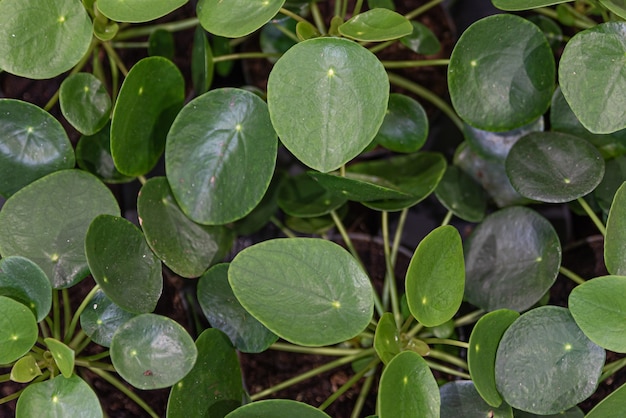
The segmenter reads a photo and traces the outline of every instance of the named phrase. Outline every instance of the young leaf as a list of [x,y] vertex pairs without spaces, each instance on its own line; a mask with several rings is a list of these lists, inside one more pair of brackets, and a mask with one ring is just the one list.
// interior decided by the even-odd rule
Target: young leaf
[[320,346],[334,344],[354,337],[366,327],[373,314],[373,290],[369,279],[355,259],[345,250],[332,242],[320,239],[296,238],[266,240],[238,253],[230,265],[228,276],[233,292],[243,307],[274,333],[291,342],[307,346]]
[[435,194],[437,198],[442,205],[456,216],[469,222],[480,222],[484,218],[487,207],[487,197],[483,188],[467,174],[457,166],[449,164],[444,175],[435,190]]
[[28,259],[17,256],[11,256],[0,260],[0,295],[9,297],[29,307],[36,317],[37,322],[42,321],[47,315],[50,310],[52,301],[52,291],[50,283],[45,273],[34,263]]
[[460,380],[446,383],[440,389],[441,403],[440,418],[449,418],[462,417],[466,418],[475,417],[513,418],[513,412],[511,406],[504,403],[495,408],[484,401],[479,394],[473,381]]
[[64,116],[72,126],[85,135],[93,135],[104,127],[109,120],[111,108],[111,100],[105,86],[100,80],[90,73],[79,73],[68,76],[62,83],[59,92],[59,99],[61,110]]
[[604,254],[605,262],[608,272],[615,275],[626,275],[626,183],[623,183],[618,189],[614,197],[606,224],[606,234],[604,248]]
[[285,0],[230,0],[226,3],[221,0],[199,0],[197,7],[197,14],[201,25],[210,33],[224,37],[235,38],[241,37],[249,34],[260,28],[276,15],[285,2]]
[[411,21],[413,28],[412,33],[403,37],[400,39],[401,43],[416,53],[426,55],[433,55],[439,52],[441,48],[441,45],[435,34],[425,25],[419,22]]
[[381,376],[377,401],[380,418],[439,418],[440,395],[437,384],[425,360],[419,355],[411,351],[404,351],[393,358],[385,368]]
[[394,93],[389,95],[389,102],[387,111],[385,115],[384,120],[374,140],[384,147],[395,152],[410,153],[417,151],[425,144],[428,134],[429,125],[426,113],[421,105],[415,100],[407,96],[398,93]]
[[461,237],[455,227],[447,225],[432,230],[419,244],[410,262],[406,275],[406,295],[409,308],[414,317],[425,326],[431,327],[443,324],[454,316],[460,307],[463,297],[465,278],[465,272]]
[[344,36],[358,41],[375,42],[397,39],[410,34],[414,31],[410,21],[400,14],[385,8],[373,8],[357,15],[353,17],[346,22],[339,26],[339,33]]
[[292,418],[296,417],[301,418],[330,418],[328,415],[318,409],[304,403],[291,400],[277,399],[269,399],[250,403],[239,408],[225,416],[225,418],[257,418],[261,417],[268,418]]
[[[324,178],[331,175],[321,174],[322,180],[318,181],[317,173],[303,173],[294,177],[290,177],[281,184],[278,195],[278,205],[286,214],[296,217],[313,217],[325,215],[338,208],[346,202],[346,198],[340,193],[333,193],[326,188],[321,186],[324,184]],[[336,176],[332,176],[330,181],[335,180]]]
[[10,378],[12,381],[20,383],[27,383],[31,381],[38,376],[42,375],[41,369],[39,367],[35,358],[31,355],[26,355],[15,362],[15,363],[11,369]]
[[508,404],[518,409],[542,415],[555,414],[571,407],[582,401],[592,394],[597,386],[605,359],[605,351],[588,339],[578,327],[567,309],[553,306],[544,306],[530,311],[519,317],[505,332],[500,342],[496,357],[496,381],[498,390]]
[[110,122],[102,129],[91,136],[82,136],[79,140],[75,150],[77,163],[80,168],[93,174],[105,182],[110,183],[123,183],[132,181],[135,177],[126,176],[120,173],[115,166],[111,153],[110,142]]
[[37,340],[38,330],[37,323],[33,314],[28,307],[6,296],[0,296],[0,346],[3,348],[0,352],[0,364],[8,364],[18,359],[29,351],[33,346]]
[[379,358],[387,365],[395,356],[401,352],[400,335],[392,313],[390,312],[385,312],[379,320],[377,325],[374,340],[374,347]]
[[47,112],[32,104],[14,99],[0,99],[0,127],[3,136],[2,145],[0,149],[0,195],[9,197],[23,187],[48,174],[63,169],[73,168],[75,163],[74,153],[70,142],[65,131],[59,122]]
[[[301,161],[308,166],[319,171],[328,172],[336,169],[359,154],[372,141],[383,121],[387,106],[389,91],[389,81],[384,68],[376,56],[351,40],[325,37],[312,39],[299,43],[287,51],[277,62],[270,73],[267,90],[270,116],[275,129],[285,146]],[[360,103],[358,108],[354,106],[356,102]]]
[[153,311],[161,294],[163,283],[161,262],[151,251],[139,229],[131,223],[123,218],[109,215],[100,215],[93,220],[87,232],[85,240],[85,252],[91,272],[96,282],[110,299],[122,308],[134,313],[144,313]]
[[146,22],[153,20],[166,15],[185,4],[189,0],[135,0],[131,1],[107,0],[98,0],[97,3],[98,10],[104,15],[110,19],[119,22],[129,22],[133,23]]
[[193,340],[184,328],[172,319],[162,316],[148,313],[134,317],[118,328],[113,337],[110,349],[111,360],[117,372],[129,383],[139,389],[156,389],[171,386],[186,376],[195,364],[198,352]]
[[64,377],[69,378],[72,376],[74,367],[75,354],[74,350],[69,347],[60,341],[53,338],[45,338],[44,341],[56,364]]
[[614,391],[599,403],[586,415],[586,418],[621,418],[626,407],[626,384],[624,384]]
[[112,338],[118,327],[138,315],[124,310],[112,302],[100,288],[91,299],[87,308],[80,314],[80,322],[81,328],[96,344],[106,347],[110,347]]

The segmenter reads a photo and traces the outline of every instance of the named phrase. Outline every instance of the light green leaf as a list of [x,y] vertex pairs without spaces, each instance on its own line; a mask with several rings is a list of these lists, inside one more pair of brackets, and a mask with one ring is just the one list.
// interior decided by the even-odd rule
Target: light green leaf
[[26,355],[18,360],[11,369],[10,378],[12,381],[20,383],[27,383],[31,381],[38,376],[42,375],[41,369],[39,367],[35,358],[31,355]]
[[104,15],[110,19],[119,22],[130,22],[135,23],[151,21],[166,15],[187,3],[187,0],[128,0],[124,1],[116,0],[98,0],[97,3],[98,10]]
[[402,351],[399,332],[392,312],[385,312],[379,320],[376,328],[374,340],[374,347],[379,358],[386,364],[387,364],[398,354]]
[[360,41],[371,42],[386,41],[400,38],[413,33],[413,27],[410,21],[400,14],[391,10],[384,8],[373,8],[357,15],[340,25],[338,29],[340,34],[346,37]]
[[512,11],[529,10],[541,7],[544,7],[567,2],[572,0],[492,0],[492,3],[498,8],[502,10],[508,11]]
[[7,364],[16,360],[28,352],[33,346],[37,340],[38,330],[36,319],[28,307],[6,296],[0,296],[0,345],[2,349],[0,352],[0,364]]
[[605,264],[609,273],[616,275],[626,275],[626,183],[623,183],[616,192],[609,213],[606,226],[606,234],[604,248],[604,252]]
[[197,12],[200,23],[207,31],[213,34],[225,37],[236,38],[250,34],[261,27],[276,15],[285,2],[285,0],[230,0],[226,3],[221,0],[199,0],[197,8]]
[[621,416],[626,407],[626,384],[624,384],[604,399],[591,410],[586,416],[586,418],[621,418]]
[[[569,409],[555,414],[545,415],[540,415],[519,410],[513,409],[514,418],[584,418],[585,416],[582,410],[578,407],[573,407]],[[613,417],[607,416],[602,416],[602,418],[611,418]],[[595,418],[600,418],[599,416]]]
[[626,2],[623,0],[600,0],[601,4],[615,14],[623,19],[626,19]]
[[81,313],[80,318],[81,329],[96,343],[105,347],[110,347],[112,338],[118,327],[138,315],[124,310],[112,302],[100,288],[91,299],[86,309]]
[[69,347],[60,341],[53,338],[45,338],[44,341],[56,364],[64,377],[69,378],[72,376],[74,367],[75,354],[74,350]]
[[37,322],[42,321],[47,315],[50,310],[52,301],[52,291],[50,283],[45,273],[34,263],[28,259],[17,256],[11,256],[0,260],[0,295],[9,297],[29,307],[36,317]]
[[78,73],[69,76],[62,83],[59,92],[59,101],[62,113],[71,125],[84,135],[93,135],[104,127],[109,120],[111,108],[111,100],[105,86],[100,80],[90,73]]
[[392,93],[389,97],[389,102],[387,111],[385,115],[384,120],[374,140],[386,148],[396,152],[411,153],[419,150],[425,143],[428,135],[429,127],[427,116],[425,111],[421,105],[415,100],[407,96],[397,93]]
[[225,418],[292,418],[296,417],[301,418],[330,418],[328,415],[318,409],[306,404],[292,400],[274,399],[269,399],[250,403],[239,408],[225,416]]
[[472,381],[461,380],[446,383],[440,389],[441,403],[440,418],[454,418],[458,417],[469,418],[482,418],[487,417],[492,418],[513,418],[513,412],[510,405],[502,404],[496,408],[486,403],[481,397]]

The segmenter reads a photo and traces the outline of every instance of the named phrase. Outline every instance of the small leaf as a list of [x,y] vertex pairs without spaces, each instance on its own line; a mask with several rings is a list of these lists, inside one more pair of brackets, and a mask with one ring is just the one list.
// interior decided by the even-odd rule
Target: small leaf
[[42,321],[48,314],[50,310],[52,301],[52,291],[50,283],[45,273],[34,263],[28,259],[17,256],[11,256],[0,260],[0,295],[9,297],[29,307],[36,317],[37,322]]
[[395,152],[411,153],[417,151],[425,144],[428,134],[429,127],[426,113],[421,105],[415,100],[407,96],[398,93],[394,93],[389,95],[389,102],[387,111],[383,122],[374,140],[384,147]]
[[74,367],[74,359],[75,351],[63,343],[53,338],[45,338],[44,341],[50,352],[57,366],[64,377],[69,378],[72,376]]
[[243,406],[228,414],[225,418],[292,418],[296,417],[301,418],[330,418],[328,415],[318,409],[306,404],[292,400],[276,399],[265,400],[253,402]]
[[10,379],[15,382],[22,383],[27,383],[31,381],[38,376],[42,375],[41,369],[39,367],[35,358],[31,355],[26,355],[18,360],[11,369],[10,375]]
[[413,28],[412,33],[403,37],[400,39],[401,43],[416,53],[426,55],[433,55],[437,53],[441,50],[441,45],[435,34],[425,25],[419,22],[411,21]]
[[18,359],[28,352],[34,345],[37,339],[38,331],[37,323],[33,314],[28,307],[6,296],[0,296],[0,346],[3,348],[0,352],[0,364],[8,364]]
[[586,415],[586,418],[621,418],[626,407],[626,384],[624,384],[614,391],[599,403]]
[[318,186],[328,191],[331,195],[335,195],[349,200],[361,202],[371,201],[385,199],[408,199],[411,195],[400,190],[395,184],[391,183],[385,179],[372,175],[347,172],[345,176],[342,176],[338,173],[330,173],[308,172],[307,174],[320,184]]
[[175,47],[174,38],[172,32],[162,29],[158,29],[150,34],[148,41],[148,56],[160,56],[173,61],[175,54]]
[[469,222],[480,222],[485,217],[487,206],[487,197],[483,188],[467,174],[458,167],[454,165],[449,165],[444,175],[435,190],[435,195],[442,205],[456,216]]
[[506,404],[502,404],[496,409],[484,401],[479,394],[473,382],[465,380],[459,380],[446,383],[440,389],[441,403],[440,418],[449,418],[462,417],[466,418],[473,417],[506,418],[513,418],[513,412],[510,406]]
[[301,21],[296,24],[296,34],[299,40],[302,41],[318,37],[320,36],[320,34],[315,26],[308,22],[303,22]]
[[213,53],[205,31],[201,26],[197,26],[194,35],[191,57],[191,63],[192,81],[194,88],[195,95],[198,96],[208,91],[212,83],[214,72]]
[[604,248],[604,254],[605,262],[608,272],[615,275],[626,275],[626,183],[623,183],[618,189],[613,200],[607,221],[606,228],[606,234]]
[[324,181],[319,182],[317,173],[304,173],[294,177],[290,177],[285,181],[281,185],[278,196],[278,204],[283,211],[290,216],[299,217],[313,217],[325,215],[338,208],[346,202],[346,198],[340,194],[330,192],[327,188],[323,187]]
[[138,315],[124,310],[112,302],[100,288],[91,299],[86,309],[81,313],[80,318],[81,329],[96,343],[105,347],[110,347],[113,336],[118,327]]
[[377,325],[374,340],[374,347],[379,358],[386,364],[387,364],[398,354],[402,351],[399,332],[392,313],[390,312],[385,312],[379,320]]
[[61,110],[64,116],[72,126],[85,135],[93,135],[104,127],[109,120],[111,108],[111,100],[105,87],[100,80],[90,73],[79,73],[68,76],[62,83],[59,92],[59,99]]
[[115,166],[111,153],[110,144],[110,122],[103,129],[91,136],[81,136],[75,150],[77,163],[80,168],[93,174],[105,182],[110,183],[123,183],[132,181],[135,177],[126,176],[120,173]]
[[384,8],[375,8],[368,10],[353,17],[346,22],[339,26],[339,33],[346,37],[360,41],[373,42],[397,39],[410,34],[414,31],[410,21],[400,14],[391,10]]
[[110,349],[111,360],[117,372],[131,385],[142,390],[168,387],[173,385],[187,375],[195,364],[198,352],[193,340],[183,327],[176,322],[166,317],[148,313],[134,317],[118,328],[113,337]]
[[97,6],[99,11],[110,19],[119,22],[129,22],[133,23],[146,22],[153,20],[166,15],[187,3],[187,0],[136,0],[130,1],[108,0],[97,0]]
[[431,327],[443,324],[454,316],[458,310],[463,299],[465,276],[462,242],[459,234],[455,227],[447,225],[433,230],[420,242],[410,262],[406,275],[406,295],[409,308],[414,317],[425,326]]
[[232,38],[237,38],[250,34],[261,27],[276,15],[285,2],[285,0],[231,0],[227,2],[220,0],[199,0],[197,7],[197,14],[201,25],[209,32],[216,35]]

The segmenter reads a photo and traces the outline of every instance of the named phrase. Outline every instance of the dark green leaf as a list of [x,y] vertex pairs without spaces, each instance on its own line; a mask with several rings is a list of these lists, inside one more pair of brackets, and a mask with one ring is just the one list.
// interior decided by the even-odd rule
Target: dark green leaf
[[105,86],[100,80],[90,73],[78,73],[70,76],[62,82],[59,92],[59,99],[61,110],[64,116],[72,126],[85,135],[93,135],[104,127],[109,120],[111,108],[111,100]]
[[409,153],[417,151],[423,146],[427,139],[429,127],[426,113],[421,105],[415,100],[407,96],[398,93],[394,93],[389,95],[389,102],[387,111],[385,115],[384,120],[375,138],[380,145],[390,150],[397,152]]
[[122,183],[131,181],[135,177],[129,177],[122,174],[116,169],[111,155],[110,142],[110,124],[107,124],[104,128],[92,136],[82,136],[79,141],[76,147],[76,159],[79,167],[95,175],[107,183]]
[[136,0],[130,1],[108,0],[97,0],[97,6],[100,12],[112,20],[120,22],[134,22],[134,23],[150,21],[166,15],[187,3],[187,0]]
[[435,190],[435,195],[442,205],[456,216],[469,222],[481,222],[485,215],[487,206],[487,197],[483,188],[467,174],[458,167],[454,165],[449,165],[444,175]]
[[548,41],[554,53],[559,53],[561,46],[564,41],[563,33],[561,28],[558,23],[554,20],[544,15],[537,14],[528,17],[528,20],[532,22],[536,25],[542,30]]
[[28,259],[17,256],[11,256],[0,260],[0,295],[9,297],[29,307],[36,317],[37,322],[42,321],[47,315],[51,308],[52,296],[52,291],[50,283],[45,273],[34,263]]
[[[573,407],[569,409],[555,414],[545,415],[539,415],[532,413],[527,412],[514,409],[513,411],[514,415],[514,418],[583,418],[586,416],[579,407]],[[602,415],[602,418],[613,418],[607,415],[607,416]],[[588,414],[586,418],[591,418]],[[599,416],[595,418],[601,418]],[[618,418],[616,415],[614,418]]]
[[261,27],[276,15],[285,2],[285,0],[267,0],[261,1],[239,0],[230,0],[226,3],[221,0],[199,0],[197,7],[197,14],[201,24],[208,32],[224,37],[237,38],[250,34]]
[[441,44],[433,32],[425,25],[419,22],[411,21],[413,28],[412,33],[401,38],[401,43],[416,53],[426,55],[432,55],[438,53],[441,48]]
[[282,183],[278,196],[278,204],[283,211],[287,214],[296,217],[313,217],[325,215],[338,208],[346,202],[346,198],[339,193],[331,193],[327,188],[323,187],[325,178],[333,184],[336,177],[317,173],[304,173],[294,177],[290,177]]
[[195,95],[198,96],[208,91],[212,83],[214,72],[213,53],[205,31],[201,26],[197,26],[194,35],[194,39],[192,48],[191,63],[192,81],[194,88]]
[[605,264],[609,273],[617,275],[626,275],[626,183],[623,183],[618,189],[613,200],[607,221],[604,249]]
[[292,418],[296,417],[301,418],[330,418],[328,415],[318,409],[306,404],[297,401],[278,399],[273,399],[249,403],[228,414],[225,418]]
[[350,38],[360,41],[373,42],[397,39],[410,34],[414,31],[410,21],[400,14],[385,8],[375,8],[368,10],[353,17],[346,22],[339,26],[339,33],[344,36]]
[[137,315],[124,310],[111,301],[100,288],[90,301],[88,307],[80,314],[80,322],[81,328],[96,344],[106,347],[110,347],[113,336],[118,327]]
[[[264,25],[259,35],[259,42],[262,52],[269,54],[283,53],[297,43],[292,37],[285,35],[284,30],[295,34],[296,30],[296,21],[288,17],[284,17],[280,18],[276,18]],[[267,59],[274,64],[278,58],[272,57]]]
[[440,418],[455,418],[459,417],[468,418],[482,418],[487,417],[492,418],[513,418],[513,413],[511,408],[508,404],[503,404],[496,408],[486,403],[481,397],[475,387],[474,382],[465,380],[460,380],[447,383],[440,388],[441,404]]
[[148,52],[149,56],[160,56],[173,61],[175,54],[175,46],[173,34],[169,31],[162,29],[158,29],[150,34],[148,41]]
[[394,184],[383,178],[372,175],[347,172],[345,176],[342,176],[337,173],[328,173],[310,172],[307,174],[317,181],[321,187],[330,193],[345,199],[361,202],[384,199],[408,199],[411,195],[402,191]]
[[18,359],[28,352],[33,346],[37,340],[38,330],[36,319],[30,309],[26,306],[6,296],[0,296],[0,345],[2,349],[0,352],[0,364],[8,364]]
[[464,123],[464,136],[471,148],[482,157],[498,161],[504,161],[513,145],[522,137],[533,132],[540,132],[544,130],[544,121],[542,116],[535,121],[516,129],[510,131],[498,132],[491,132],[478,129]]

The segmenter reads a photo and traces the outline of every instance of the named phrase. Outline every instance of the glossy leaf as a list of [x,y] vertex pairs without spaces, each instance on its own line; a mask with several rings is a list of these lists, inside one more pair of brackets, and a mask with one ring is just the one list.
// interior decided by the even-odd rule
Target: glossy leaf
[[59,375],[52,379],[28,385],[18,399],[16,410],[16,418],[27,418],[34,417],[49,418],[64,417],[99,418],[104,416],[97,396],[89,385],[82,379],[76,375],[67,378]]
[[100,40],[105,41],[109,41],[113,39],[117,34],[119,30],[119,23],[110,20],[106,17],[96,8],[96,14],[93,21],[93,32],[95,37]]
[[69,347],[60,341],[53,338],[45,338],[44,341],[56,364],[64,377],[69,378],[72,376],[74,367],[74,358],[75,354],[74,350]]
[[26,257],[37,264],[45,272],[53,287],[57,289],[69,287],[86,277],[89,271],[85,255],[85,235],[92,220],[101,214],[119,215],[119,208],[115,199],[107,187],[91,174],[78,170],[63,170],[48,175],[27,186],[8,199],[0,212],[0,254],[4,257],[15,255]]
[[111,108],[111,100],[105,86],[100,80],[90,73],[78,73],[69,76],[62,83],[59,92],[59,101],[62,113],[71,125],[84,135],[93,135],[104,127],[109,120]]
[[191,56],[191,76],[195,94],[198,96],[208,91],[212,83],[214,72],[213,54],[210,43],[208,42],[207,35],[202,27],[198,26],[195,30]]
[[564,96],[579,120],[588,130],[594,133],[610,133],[626,128],[626,119],[624,119],[624,97],[626,93],[626,71],[623,64],[626,51],[626,39],[624,34],[626,30],[626,22],[607,22],[578,33],[566,44],[559,65],[559,82]]
[[469,222],[480,222],[485,217],[487,206],[487,197],[483,188],[467,174],[458,167],[454,165],[449,165],[444,175],[435,190],[435,194],[437,198],[442,205],[456,216]]
[[520,316],[505,332],[499,345],[496,357],[496,378],[497,388],[506,402],[515,408],[542,415],[555,414],[576,405],[592,394],[596,389],[605,359],[605,351],[588,339],[578,327],[567,309],[553,306],[547,306],[534,309]]
[[459,380],[445,383],[440,389],[441,405],[440,418],[454,418],[458,417],[471,418],[482,418],[486,417],[501,418],[513,418],[513,412],[510,406],[506,404],[502,404],[496,408],[486,403],[481,397],[472,381],[464,380]]
[[110,19],[119,22],[130,22],[135,23],[151,21],[166,15],[187,3],[187,0],[136,0],[130,1],[108,0],[98,0],[97,3],[98,10],[104,15]]
[[8,197],[35,180],[55,171],[74,167],[75,160],[72,146],[61,124],[47,112],[32,104],[12,99],[0,99],[0,128],[2,132],[2,145],[0,149],[0,195]]
[[86,10],[80,2],[73,0],[59,0],[42,2],[38,0],[1,0],[0,5],[0,16],[4,17],[0,23],[0,68],[10,73],[23,77],[35,79],[45,79],[54,77],[74,67],[88,50],[92,37],[92,25]]
[[575,321],[588,338],[605,349],[620,353],[626,353],[626,303],[621,296],[626,288],[626,276],[605,276],[592,279],[574,288],[568,298],[568,306]]
[[626,179],[626,156],[622,155],[618,157],[605,162],[605,173],[603,179],[593,192],[596,201],[603,213],[608,214],[616,193]]
[[511,11],[529,10],[541,7],[549,6],[570,1],[568,0],[492,0],[492,3],[498,8],[502,10]]
[[621,416],[626,407],[626,384],[624,384],[614,391],[599,403],[586,415],[586,418],[621,418]]
[[148,313],[134,317],[118,328],[113,337],[110,349],[111,360],[117,372],[129,383],[139,389],[156,389],[171,386],[186,376],[195,364],[198,352],[193,340],[184,328],[172,319],[162,316]]
[[140,230],[130,222],[120,217],[108,215],[100,215],[94,219],[88,229],[85,241],[85,252],[91,273],[97,283],[111,300],[125,310],[136,313],[144,313],[153,311],[161,294],[163,285],[161,262],[151,251]]
[[30,308],[36,318],[37,322],[41,321],[46,317],[50,310],[52,301],[52,291],[50,283],[45,273],[34,263],[28,259],[17,256],[11,256],[0,260],[0,295],[9,297],[21,303]]
[[373,314],[372,286],[367,276],[355,259],[345,250],[336,244],[322,239],[288,238],[265,241],[241,251],[231,263],[228,274],[230,284],[235,295],[243,307],[274,333],[291,342],[307,346],[318,346],[334,344],[354,337],[366,327]]
[[476,128],[492,131],[505,131],[514,129],[529,123],[543,114],[548,108],[554,88],[555,69],[554,58],[550,47],[544,35],[536,25],[520,17],[509,14],[499,14],[484,18],[472,24],[460,37],[451,55],[448,71],[449,90],[453,106],[463,120]]
[[429,125],[426,113],[421,105],[415,100],[407,96],[398,93],[394,93],[389,95],[389,102],[387,111],[385,115],[384,120],[374,140],[387,149],[397,152],[410,153],[419,150],[425,143],[428,135]]
[[419,355],[411,351],[404,351],[393,358],[383,371],[380,382],[377,403],[380,418],[435,418],[439,417],[440,396],[437,384],[425,360]]
[[167,418],[209,417],[223,417],[241,405],[243,394],[243,388],[239,360],[236,352],[227,336],[215,329],[207,329],[201,333],[195,343],[198,353],[196,363],[187,375],[172,387],[167,406]]
[[315,26],[308,22],[299,21],[296,25],[296,34],[299,40],[302,41],[318,37],[320,36],[320,34]]
[[141,60],[131,68],[121,87],[113,112],[111,127],[111,152],[115,165],[120,172],[129,176],[137,176],[146,174],[155,166],[164,149],[167,133],[176,115],[181,108],[184,100],[184,80],[178,68],[170,61],[162,57],[149,57]]
[[373,8],[355,16],[339,26],[339,33],[344,36],[358,41],[375,42],[397,39],[410,34],[414,31],[410,21],[401,14],[385,8]]
[[494,407],[499,407],[502,402],[502,398],[497,389],[495,377],[495,363],[496,355],[499,343],[505,331],[519,316],[518,312],[505,309],[501,309],[488,313],[479,319],[475,325],[470,336],[467,360],[469,368],[469,372],[476,389],[484,401]]
[[2,349],[0,352],[0,364],[8,364],[18,359],[28,352],[33,346],[37,340],[38,330],[36,319],[28,307],[6,296],[0,296],[0,345]]
[[462,304],[465,280],[465,270],[461,238],[455,227],[447,225],[433,230],[420,242],[410,262],[406,275],[406,294],[408,306],[415,319],[425,326],[431,327],[443,324],[454,316]]
[[167,176],[174,196],[184,213],[195,222],[214,225],[224,224],[244,217],[259,203],[269,186],[276,162],[277,148],[277,138],[269,117],[266,104],[254,94],[241,89],[225,88],[211,91],[189,102],[177,117],[168,135],[165,160]]
[[[545,415],[539,415],[527,412],[514,409],[513,411],[514,415],[513,414],[514,418],[583,418],[586,416],[579,407],[573,407],[569,409],[555,414]],[[611,418],[607,416],[606,418]]]
[[[380,61],[365,48],[350,40],[326,37],[311,39],[295,45],[280,58],[271,71],[268,82],[268,103],[271,120],[283,144],[301,161],[308,166],[319,171],[328,172],[336,169],[356,156],[371,143],[383,121],[387,106],[389,91],[388,77]],[[358,108],[353,103],[360,103]]]
[[622,0],[600,0],[601,4],[612,12],[623,19],[626,19],[626,3]]
[[553,52],[556,54],[560,53],[561,47],[564,40],[563,31],[560,25],[554,20],[546,16],[537,14],[526,17],[527,19],[539,27],[542,31],[546,37],[551,47]]
[[400,190],[399,187],[385,179],[374,175],[346,172],[346,176],[341,176],[339,172],[330,173],[308,172],[308,175],[318,182],[320,187],[335,195],[354,201],[363,202],[384,199],[408,199],[411,195]]
[[484,220],[473,232],[465,246],[466,278],[465,298],[469,302],[486,310],[505,308],[517,311],[523,311],[534,305],[550,288],[558,275],[561,259],[561,248],[559,238],[551,224],[544,218],[530,209],[522,207],[512,207],[495,212],[488,216]]
[[328,415],[318,409],[304,403],[291,400],[281,399],[269,399],[250,403],[239,408],[225,416],[225,418],[291,418],[295,417],[302,418],[330,418]]
[[602,179],[604,174],[604,161],[598,151],[588,141],[566,134],[551,132],[539,132],[528,134],[519,140],[511,149],[507,157],[505,165],[507,174],[513,186],[522,196],[539,201],[554,203],[565,203],[586,195],[595,189]]
[[513,145],[522,137],[533,132],[540,132],[544,130],[544,121],[542,116],[536,120],[528,124],[510,131],[498,132],[491,132],[478,129],[464,123],[464,136],[471,148],[480,155],[485,158],[500,161],[504,161]]
[[[321,215],[323,216],[302,218],[287,216],[285,219],[285,225],[290,229],[296,232],[306,234],[314,234],[321,235],[331,230],[335,225],[331,215]],[[347,206],[345,205],[340,208],[344,213],[347,212]],[[340,215],[341,218],[346,215]]]
[[[261,47],[261,51],[267,54],[283,54],[290,48],[297,43],[294,39],[284,33],[285,30],[295,34],[297,24],[295,20],[289,17],[277,18],[279,17],[273,19],[263,26],[259,34],[259,46]],[[267,60],[274,63],[279,59],[275,57],[268,57]]]
[[437,53],[441,50],[441,45],[435,34],[425,25],[419,22],[411,21],[413,28],[412,33],[403,37],[400,39],[401,43],[416,53],[426,55],[432,55]]
[[225,252],[222,248],[224,239],[229,233],[225,227],[199,225],[187,218],[177,204],[165,177],[157,177],[151,179],[142,186],[137,202],[137,206],[140,223],[148,243],[156,255],[171,269],[177,274],[184,277],[198,277]]
[[228,281],[228,264],[223,263],[212,267],[199,280],[197,290],[198,301],[203,312],[212,327],[218,329],[227,335],[237,349],[243,352],[254,353],[263,352],[279,338],[245,310],[235,296]]
[[285,0],[265,0],[261,1],[257,0],[231,0],[227,2],[220,0],[199,0],[197,8],[197,14],[201,25],[209,32],[216,35],[232,38],[237,38],[250,34],[261,27],[276,15],[285,2]]
[[172,61],[175,55],[175,44],[172,32],[162,29],[158,29],[150,34],[148,41],[148,52],[149,56],[160,56],[168,59]]
[[606,234],[604,248],[604,252],[605,264],[609,273],[616,275],[626,275],[626,183],[623,183],[618,189],[613,200],[607,221],[606,228]]
[[387,364],[398,354],[402,351],[402,348],[398,328],[394,319],[393,313],[389,312],[385,312],[378,321],[374,339],[374,347],[379,358],[386,364]]
[[113,336],[118,327],[138,315],[124,310],[112,302],[100,288],[89,302],[88,307],[80,314],[80,322],[81,328],[96,344],[106,347],[110,347]]
[[[286,214],[297,217],[311,217],[325,215],[338,208],[346,202],[346,198],[340,194],[331,192],[322,186],[325,181],[317,182],[317,173],[311,173],[312,177],[306,173],[294,177],[290,177],[282,183],[279,191],[278,200],[278,205]],[[331,180],[335,179],[334,175]]]
[[31,381],[38,376],[42,375],[41,369],[39,367],[35,358],[31,355],[26,355],[15,362],[15,363],[11,369],[10,378],[12,381],[20,383],[27,383]]
[[110,124],[107,124],[103,129],[91,136],[81,136],[75,150],[77,163],[80,168],[93,174],[102,180],[108,183],[122,183],[132,181],[134,177],[125,176],[119,172],[115,166],[111,155],[110,142]]

